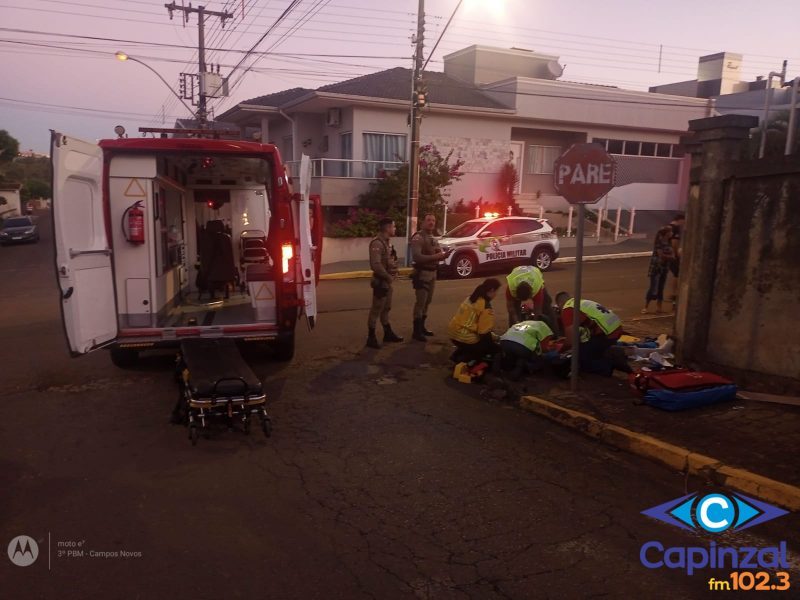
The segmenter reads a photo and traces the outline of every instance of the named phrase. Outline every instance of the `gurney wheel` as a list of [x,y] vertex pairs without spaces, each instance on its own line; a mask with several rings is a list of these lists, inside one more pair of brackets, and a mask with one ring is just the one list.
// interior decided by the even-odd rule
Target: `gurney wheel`
[[271,437],[272,428],[271,421],[267,419],[263,419],[265,420],[262,420],[262,430],[266,438],[267,437]]
[[243,429],[245,434],[248,435],[250,434],[250,419],[249,417],[243,421]]
[[189,430],[189,436],[194,447],[196,445],[199,438],[199,428],[195,425],[190,425]]

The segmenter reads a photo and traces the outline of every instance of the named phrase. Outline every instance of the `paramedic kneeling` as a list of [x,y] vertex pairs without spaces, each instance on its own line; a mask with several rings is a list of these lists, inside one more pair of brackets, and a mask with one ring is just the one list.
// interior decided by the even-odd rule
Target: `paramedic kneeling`
[[574,300],[565,292],[559,292],[556,297],[556,303],[560,311],[561,319],[565,337],[562,352],[570,349],[573,336],[573,327],[580,327],[580,341],[579,355],[580,369],[586,372],[610,376],[614,367],[614,362],[608,354],[608,349],[614,346],[622,333],[622,323],[620,318],[614,313],[597,302],[586,299],[582,299],[578,318],[575,317]]
[[500,343],[503,353],[500,365],[504,370],[514,370],[512,378],[518,378],[525,370],[534,371],[542,367],[545,361],[541,354],[549,352],[553,349],[554,337],[553,331],[545,322],[537,320],[533,322],[529,320],[514,324],[500,337]]
[[468,362],[481,359],[488,355],[494,355],[499,349],[494,340],[493,329],[495,320],[491,303],[502,284],[497,279],[489,278],[475,288],[471,295],[463,301],[448,325],[448,335],[457,349],[450,358],[455,362]]
[[527,265],[514,268],[507,277],[506,302],[508,314],[508,323],[509,327],[523,320],[522,306],[524,303],[534,316],[542,318],[553,331],[558,326],[552,310],[552,301],[545,287],[544,278],[540,269],[536,267]]

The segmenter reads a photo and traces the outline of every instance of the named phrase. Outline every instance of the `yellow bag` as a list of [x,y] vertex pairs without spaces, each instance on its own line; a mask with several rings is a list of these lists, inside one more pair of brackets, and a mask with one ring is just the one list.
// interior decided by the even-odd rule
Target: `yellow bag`
[[453,378],[463,383],[471,383],[472,379],[469,373],[469,369],[467,363],[461,362],[456,364],[453,371]]

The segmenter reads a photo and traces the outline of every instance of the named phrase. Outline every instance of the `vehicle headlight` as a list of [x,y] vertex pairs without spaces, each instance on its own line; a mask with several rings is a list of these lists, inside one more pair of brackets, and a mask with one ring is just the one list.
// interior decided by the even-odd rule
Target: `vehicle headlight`
[[0,237],[8,237],[8,233],[6,232],[0,232]]
[[35,230],[34,228],[28,228],[30,229],[26,230],[26,234],[33,234]]

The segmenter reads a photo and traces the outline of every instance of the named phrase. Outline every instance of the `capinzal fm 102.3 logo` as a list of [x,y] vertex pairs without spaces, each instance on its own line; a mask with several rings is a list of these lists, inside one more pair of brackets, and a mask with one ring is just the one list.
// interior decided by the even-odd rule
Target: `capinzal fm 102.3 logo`
[[[692,493],[646,510],[642,514],[685,530],[718,534],[731,530],[738,532],[788,514],[785,510],[738,493],[726,492],[704,494]],[[737,569],[788,568],[786,541],[781,542],[778,546],[761,548],[749,547],[734,548],[720,546],[713,542],[707,547],[675,547],[665,548],[661,542],[651,541],[644,544],[640,551],[640,559],[643,565],[649,568],[670,568],[685,569],[689,575],[699,568],[732,568]]]
[[720,533],[729,529],[740,531],[787,514],[787,511],[740,494],[732,493],[713,493],[702,496],[694,493],[643,511],[643,514],[681,528],[691,530],[701,529],[713,533]]

